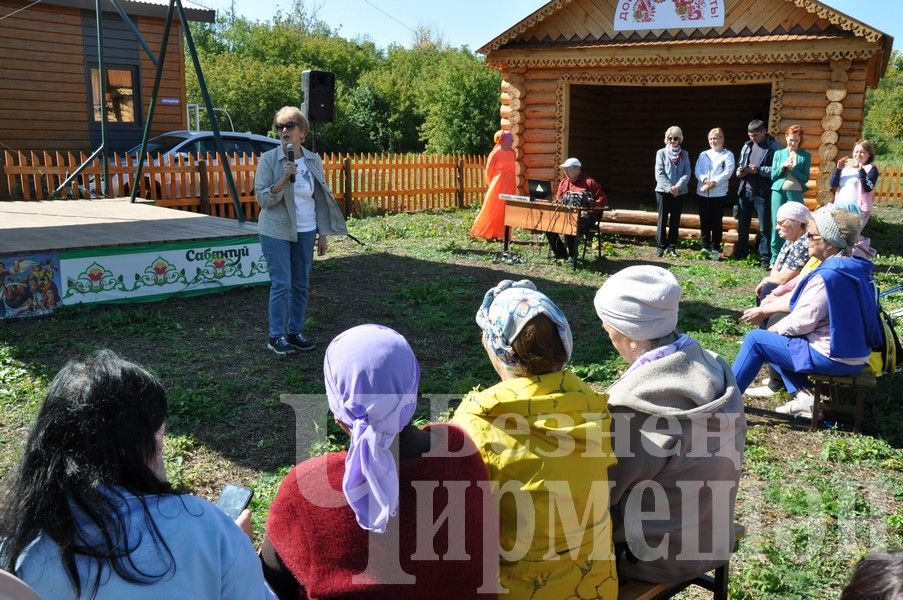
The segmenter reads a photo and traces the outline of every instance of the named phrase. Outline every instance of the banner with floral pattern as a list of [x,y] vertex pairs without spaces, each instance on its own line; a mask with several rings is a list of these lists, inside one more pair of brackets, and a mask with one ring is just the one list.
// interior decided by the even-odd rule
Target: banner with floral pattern
[[269,281],[267,266],[257,235],[238,238],[159,244],[136,247],[121,247],[61,252],[59,262],[62,303],[66,305],[106,301],[148,300],[153,297],[190,292],[209,291]]
[[614,16],[614,30],[621,31],[660,29],[680,29],[718,27],[724,26],[725,11],[724,0],[616,0],[616,8]]

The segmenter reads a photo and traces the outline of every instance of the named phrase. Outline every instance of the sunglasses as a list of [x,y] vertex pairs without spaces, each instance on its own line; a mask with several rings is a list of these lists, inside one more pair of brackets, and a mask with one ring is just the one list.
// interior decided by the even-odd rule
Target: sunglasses
[[275,123],[275,127],[277,131],[281,131],[284,129],[289,130],[293,130],[298,125],[295,121],[291,121],[283,124],[281,123]]
[[669,141],[680,141],[680,138],[678,137],[668,137]]

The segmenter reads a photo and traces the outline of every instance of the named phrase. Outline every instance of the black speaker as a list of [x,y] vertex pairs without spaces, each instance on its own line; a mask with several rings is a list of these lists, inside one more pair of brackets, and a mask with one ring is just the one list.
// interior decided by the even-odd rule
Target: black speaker
[[301,107],[302,111],[310,122],[331,122],[334,118],[335,90],[335,74],[327,71],[305,70],[302,74],[302,91],[304,95],[304,101]]

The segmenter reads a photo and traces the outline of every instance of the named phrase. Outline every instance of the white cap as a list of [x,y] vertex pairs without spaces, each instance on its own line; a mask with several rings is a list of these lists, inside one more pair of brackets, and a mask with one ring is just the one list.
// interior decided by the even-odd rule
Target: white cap
[[578,168],[582,167],[582,163],[576,158],[570,157],[563,162],[559,167],[563,169],[576,167]]
[[597,314],[601,320],[632,340],[640,341],[656,339],[674,331],[678,321],[678,308],[681,292],[679,284],[673,274],[661,267],[650,265],[638,265],[625,268],[609,277],[596,294],[594,304]]

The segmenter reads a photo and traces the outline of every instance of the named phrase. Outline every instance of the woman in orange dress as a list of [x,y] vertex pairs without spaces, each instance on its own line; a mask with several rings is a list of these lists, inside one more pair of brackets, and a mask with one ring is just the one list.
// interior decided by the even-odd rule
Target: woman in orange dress
[[512,135],[509,131],[501,130],[494,135],[495,146],[489,155],[486,167],[486,178],[488,186],[481,209],[470,231],[471,236],[492,240],[502,239],[504,235],[504,220],[505,204],[499,194],[516,194],[515,171],[515,152],[511,149]]

